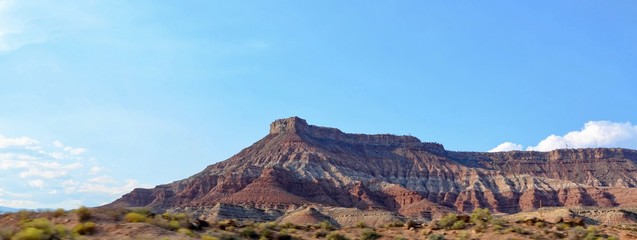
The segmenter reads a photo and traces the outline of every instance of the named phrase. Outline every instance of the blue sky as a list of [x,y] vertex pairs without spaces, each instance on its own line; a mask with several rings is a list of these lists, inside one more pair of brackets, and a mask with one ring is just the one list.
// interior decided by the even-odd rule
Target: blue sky
[[447,149],[468,151],[545,150],[564,147],[616,147],[637,148],[637,27],[637,4],[633,1],[593,2],[569,1],[517,2],[507,1],[450,3],[445,1],[104,1],[32,1],[0,0],[0,205],[26,208],[96,206],[113,200],[134,187],[148,187],[188,177],[210,164],[226,159],[266,135],[271,120],[297,115],[308,120],[310,124],[340,128],[344,132],[410,134],[424,141],[441,142]]

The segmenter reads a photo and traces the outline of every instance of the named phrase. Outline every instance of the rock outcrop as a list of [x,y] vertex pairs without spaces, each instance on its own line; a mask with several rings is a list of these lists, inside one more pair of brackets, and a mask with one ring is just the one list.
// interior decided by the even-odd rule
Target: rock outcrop
[[[346,134],[337,129],[309,125],[301,118],[293,117],[274,121],[267,136],[227,160],[209,166],[192,177],[150,189],[136,189],[107,206],[146,207],[158,209],[187,208],[194,209],[232,209],[229,205],[242,207],[220,213],[241,212],[240,208],[258,209],[283,214],[294,211],[315,216],[336,214],[327,210],[315,213],[316,209],[353,209],[360,211],[381,211],[411,218],[427,219],[452,211],[466,212],[478,207],[488,208],[495,212],[512,213],[536,209],[541,207],[582,206],[612,207],[637,205],[637,150],[607,148],[585,149],[563,149],[546,152],[519,151],[491,153],[446,151],[441,144],[422,142],[413,136]],[[321,206],[304,212],[300,210],[311,206]]]

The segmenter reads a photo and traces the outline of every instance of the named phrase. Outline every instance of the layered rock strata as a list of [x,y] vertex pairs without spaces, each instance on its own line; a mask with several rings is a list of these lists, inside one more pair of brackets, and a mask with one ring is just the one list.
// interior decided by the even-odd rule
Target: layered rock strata
[[[347,134],[337,129],[309,125],[301,118],[293,117],[274,121],[267,136],[227,160],[211,165],[191,177],[150,189],[136,189],[107,206],[146,207],[165,210],[173,208],[212,209],[218,206],[231,206],[277,212],[271,218],[314,206],[324,209],[352,208],[362,211],[381,211],[411,218],[429,219],[451,211],[466,212],[478,207],[488,208],[495,212],[512,213],[546,207],[596,206],[601,207],[635,206],[637,199],[637,150],[607,148],[585,149],[562,149],[549,152],[519,151],[492,153],[447,151],[441,144],[425,142],[411,136]],[[330,215],[329,210],[324,210],[314,216]]]

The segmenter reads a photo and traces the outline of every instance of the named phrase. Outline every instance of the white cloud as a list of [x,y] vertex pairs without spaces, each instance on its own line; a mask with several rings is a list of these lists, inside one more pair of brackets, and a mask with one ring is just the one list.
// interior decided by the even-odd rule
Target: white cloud
[[102,171],[102,168],[95,166],[94,166],[90,168],[90,174],[96,174]]
[[56,140],[55,142],[54,140],[53,144],[52,142],[53,146],[60,148],[63,148],[64,146],[61,142]]
[[[550,151],[555,149],[568,148],[586,148],[609,147],[616,147],[637,149],[637,125],[633,125],[629,122],[622,123],[606,121],[588,121],[580,131],[572,131],[562,136],[555,135],[551,135],[541,141],[535,146],[530,146],[525,149],[529,151]],[[492,151],[502,149],[505,151],[507,146],[515,146],[522,150],[522,145],[509,142],[506,142],[491,150]]]
[[122,185],[117,185],[115,180],[107,177],[97,177],[89,180],[88,182],[79,182],[71,180],[66,181],[62,184],[64,188],[65,193],[69,194],[74,193],[97,194],[104,194],[108,195],[117,196],[122,195],[131,191],[135,188],[142,187],[151,187],[147,185],[143,185],[139,183],[135,180],[129,179]]
[[[66,146],[62,143],[61,142],[56,140],[52,143],[54,147],[60,148],[65,152],[69,153],[72,155],[79,155],[85,152],[87,150],[84,148],[78,148],[67,146]],[[63,157],[63,153],[55,152],[57,153],[52,153],[59,157]]]
[[27,137],[9,138],[2,135],[0,135],[0,148],[15,147],[21,147],[28,146],[36,144],[39,142],[35,140]]
[[40,188],[40,189],[44,187],[44,181],[40,179],[34,179],[36,180],[32,180],[28,181],[28,184],[33,187]]
[[96,163],[97,159],[90,156],[86,157],[81,153],[87,152],[86,148],[65,146],[61,141],[54,141],[50,144],[42,144],[38,141],[29,137],[10,138],[0,135],[0,143],[3,147],[0,151],[0,176],[2,176],[2,185],[6,190],[0,188],[0,205],[5,206],[24,208],[63,207],[72,207],[84,204],[88,205],[111,201],[117,196],[128,192],[137,187],[150,187],[140,184],[135,180],[119,181],[109,176],[100,174],[105,170]]
[[0,206],[2,206],[14,208],[23,208],[31,206],[34,206],[35,202],[28,200],[18,200],[4,199],[0,199]]
[[514,151],[518,151],[523,149],[523,146],[519,144],[517,144],[510,142],[505,142],[490,150],[488,151],[491,152],[495,152]]

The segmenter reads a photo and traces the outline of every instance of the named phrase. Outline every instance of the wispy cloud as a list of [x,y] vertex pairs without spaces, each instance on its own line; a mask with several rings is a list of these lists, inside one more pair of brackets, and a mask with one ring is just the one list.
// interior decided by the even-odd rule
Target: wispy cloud
[[41,43],[48,41],[65,30],[82,28],[95,23],[94,17],[86,13],[86,9],[82,9],[84,3],[72,1],[56,1],[52,2],[38,1],[0,0],[0,53],[13,51],[30,44]]
[[60,205],[55,204],[87,204],[80,200],[89,198],[94,202],[108,202],[118,195],[123,194],[137,187],[148,187],[132,179],[124,181],[119,181],[106,175],[95,176],[102,173],[103,168],[84,157],[85,148],[68,146],[59,141],[55,141],[50,144],[44,144],[32,137],[19,137],[13,138],[0,135],[0,176],[5,177],[0,179],[0,205],[4,206],[22,208],[59,207],[71,208],[78,206]]
[[15,147],[21,147],[33,145],[38,144],[38,141],[35,140],[27,137],[9,138],[2,135],[0,135],[0,148]]
[[[604,147],[617,147],[637,149],[637,125],[633,125],[629,122],[619,123],[621,122],[599,121],[588,121],[580,131],[572,131],[562,136],[558,135],[551,135],[547,137],[534,146],[528,146],[525,150],[534,151],[549,151],[562,148],[581,148]],[[522,145],[510,142],[505,142],[490,150],[492,152],[519,150],[523,149]]]

